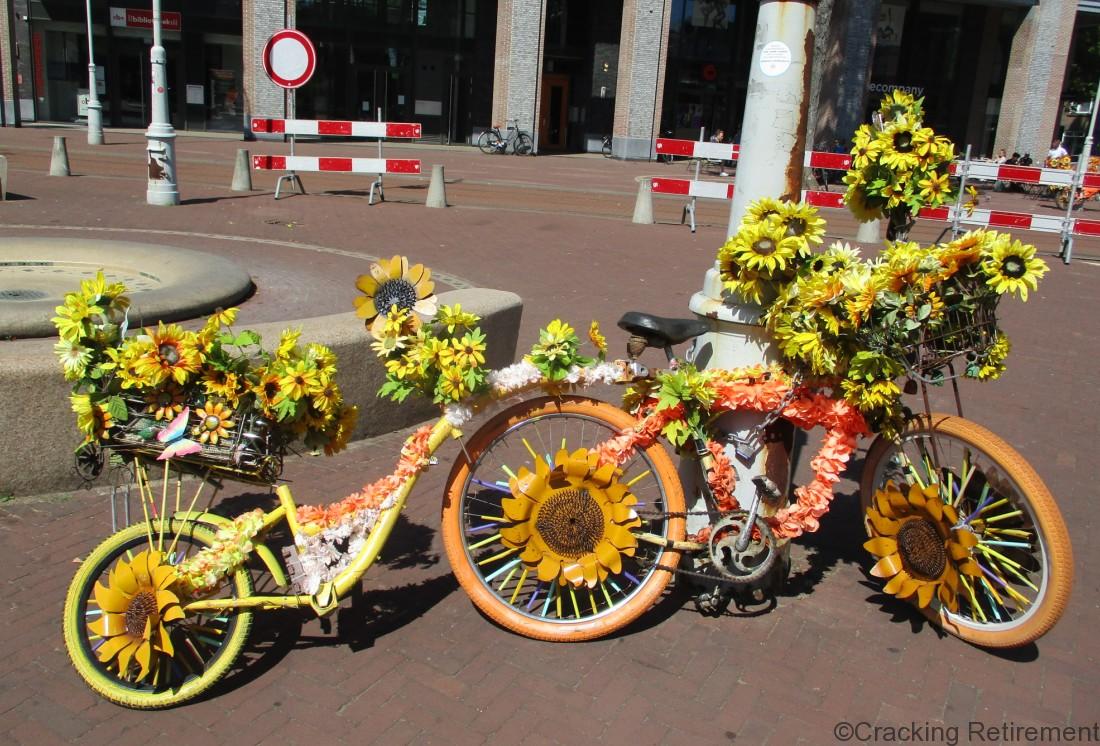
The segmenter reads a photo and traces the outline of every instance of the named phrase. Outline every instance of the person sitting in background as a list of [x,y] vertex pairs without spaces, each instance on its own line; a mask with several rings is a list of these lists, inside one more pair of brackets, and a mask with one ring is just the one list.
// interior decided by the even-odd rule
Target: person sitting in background
[[[725,134],[724,130],[719,128],[714,132],[710,138],[710,143],[725,143]],[[720,169],[720,176],[725,177],[729,175],[726,169],[727,161],[721,160],[723,161],[719,161]]]
[[1051,149],[1048,151],[1047,160],[1048,165],[1052,161],[1059,158],[1067,157],[1069,153],[1063,146],[1059,139],[1052,140]]
[[1019,160],[1018,165],[1025,166],[1033,166],[1033,160],[1030,153],[1026,152]]

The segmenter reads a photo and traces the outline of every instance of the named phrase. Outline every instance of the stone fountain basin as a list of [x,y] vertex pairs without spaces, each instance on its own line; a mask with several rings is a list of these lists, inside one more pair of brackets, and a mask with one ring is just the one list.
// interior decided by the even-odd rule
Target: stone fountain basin
[[131,302],[130,327],[135,328],[161,320],[171,321],[195,318],[208,314],[219,307],[229,307],[248,297],[254,289],[250,276],[235,264],[219,256],[173,247],[143,243],[58,237],[6,238],[0,251],[0,339],[53,337],[57,333],[51,319],[67,293],[78,290],[81,280],[93,278],[101,268],[107,280],[125,282]]

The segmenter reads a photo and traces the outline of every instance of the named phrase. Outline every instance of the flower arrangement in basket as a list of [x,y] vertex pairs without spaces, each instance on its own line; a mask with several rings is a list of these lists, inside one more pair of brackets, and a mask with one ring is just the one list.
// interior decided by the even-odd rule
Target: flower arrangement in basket
[[174,323],[127,336],[129,302],[122,283],[107,283],[101,271],[94,280],[83,280],[80,291],[67,294],[54,319],[61,339],[55,346],[66,379],[74,382],[71,404],[84,439],[77,452],[103,445],[120,452],[168,458],[242,479],[270,483],[279,475],[286,448],[300,437],[307,446],[334,453],[344,448],[355,426],[357,407],[345,406],[336,380],[336,356],[322,344],[299,345],[299,331],[285,330],[274,353],[265,351],[257,332],[231,330],[239,309],[217,310],[198,331],[188,331]]
[[725,289],[735,298],[763,305],[765,322],[782,354],[806,377],[833,382],[847,401],[856,406],[875,430],[891,432],[901,423],[900,389],[894,380],[906,374],[934,382],[942,380],[944,367],[959,358],[965,358],[964,375],[981,380],[998,378],[1009,350],[1009,339],[997,328],[995,310],[1003,293],[1018,294],[1024,301],[1048,268],[1036,255],[1036,248],[994,231],[975,230],[947,243],[923,247],[913,241],[888,242],[878,257],[867,262],[847,243],[836,242],[823,251],[814,252],[826,227],[812,207],[765,200],[750,204],[739,230],[718,252],[719,271]]
[[857,219],[865,222],[883,217],[888,218],[887,239],[906,239],[916,214],[924,207],[938,207],[953,197],[947,169],[955,156],[954,143],[923,125],[923,101],[896,90],[883,98],[879,109],[873,117],[874,123],[860,125],[853,139],[852,166],[843,179],[848,188],[844,199]]

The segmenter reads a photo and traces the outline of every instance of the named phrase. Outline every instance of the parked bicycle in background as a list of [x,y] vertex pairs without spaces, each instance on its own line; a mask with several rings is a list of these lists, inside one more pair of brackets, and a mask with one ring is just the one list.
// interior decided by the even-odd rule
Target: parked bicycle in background
[[530,134],[520,129],[518,119],[510,119],[506,137],[502,134],[499,125],[495,125],[490,129],[482,133],[478,138],[477,145],[482,152],[487,154],[500,153],[507,153],[510,145],[514,155],[528,155],[533,153],[533,141]]

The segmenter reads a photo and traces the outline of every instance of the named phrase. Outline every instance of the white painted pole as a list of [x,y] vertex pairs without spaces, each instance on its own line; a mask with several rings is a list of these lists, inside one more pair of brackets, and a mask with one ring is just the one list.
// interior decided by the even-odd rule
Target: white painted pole
[[173,206],[179,204],[180,198],[176,181],[175,141],[176,135],[169,118],[168,109],[166,71],[166,52],[162,42],[161,0],[153,0],[153,44],[150,55],[151,63],[151,88],[152,118],[146,133],[147,140],[148,168],[147,203],[160,206]]
[[91,0],[86,0],[86,15],[88,42],[88,53],[89,95],[87,107],[87,136],[89,145],[98,145],[104,143],[104,138],[102,124],[102,106],[99,100],[98,95],[93,45],[93,29],[91,5]]
[[741,128],[740,149],[735,190],[731,206],[727,235],[735,235],[748,203],[763,197],[796,200],[800,197],[809,105],[815,13],[814,3],[802,1],[763,0],[760,5],[744,115]]

